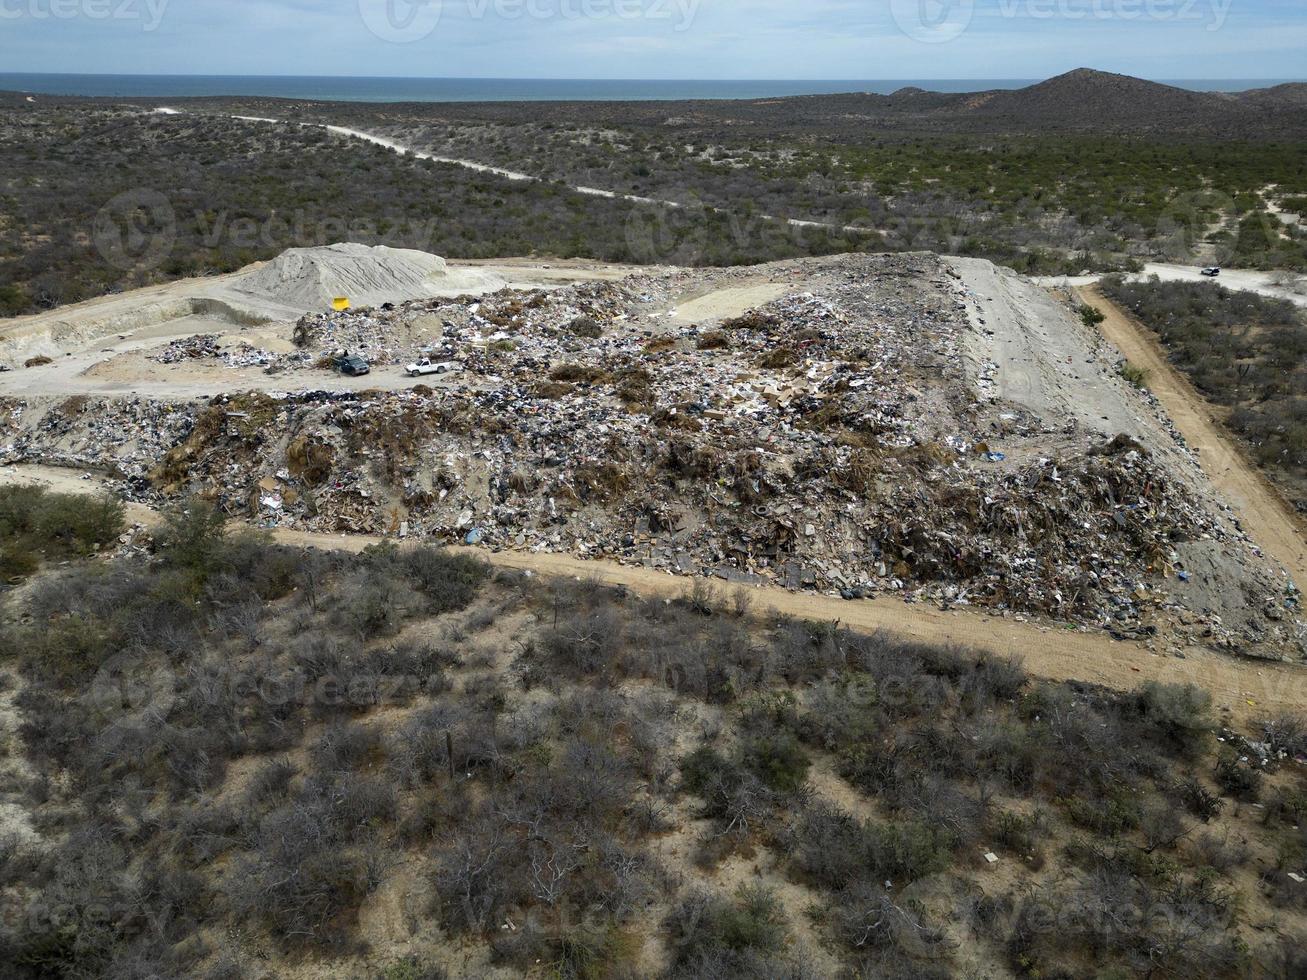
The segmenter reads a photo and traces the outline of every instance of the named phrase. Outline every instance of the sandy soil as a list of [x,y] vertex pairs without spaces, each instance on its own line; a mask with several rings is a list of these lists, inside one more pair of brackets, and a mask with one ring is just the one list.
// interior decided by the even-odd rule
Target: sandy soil
[[685,300],[668,312],[669,318],[679,326],[694,323],[705,325],[714,325],[732,317],[738,316],[750,309],[764,305],[792,291],[792,285],[784,283],[764,283],[756,285],[724,288]]
[[1171,365],[1152,334],[1093,287],[1082,287],[1079,291],[1084,301],[1097,307],[1107,316],[1100,329],[1132,364],[1148,371],[1147,384],[1191,446],[1199,452],[1199,464],[1217,490],[1238,512],[1246,530],[1270,556],[1283,565],[1295,583],[1307,583],[1307,549],[1300,521],[1269,481],[1246,458],[1213,417],[1210,406],[1184,376]]
[[1141,404],[1116,375],[1114,364],[1097,350],[1097,339],[1061,302],[1028,279],[984,259],[954,258],[948,260],[969,290],[967,309],[974,328],[968,338],[975,361],[997,363],[997,397],[1027,408],[1047,419],[1073,419],[1081,426],[1108,434],[1127,433],[1157,449],[1169,442],[1157,430],[1155,422],[1144,414]]

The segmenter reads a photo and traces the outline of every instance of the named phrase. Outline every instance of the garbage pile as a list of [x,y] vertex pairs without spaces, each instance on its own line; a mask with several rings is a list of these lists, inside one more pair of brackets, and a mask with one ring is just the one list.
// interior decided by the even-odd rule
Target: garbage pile
[[[156,502],[195,492],[268,526],[397,536],[604,558],[684,574],[822,590],[854,598],[884,594],[1011,614],[1035,614],[1145,636],[1160,614],[1181,608],[1173,590],[1197,545],[1221,554],[1219,591],[1245,593],[1264,634],[1291,627],[1260,613],[1263,602],[1297,609],[1233,523],[1211,510],[1144,447],[992,401],[966,370],[960,290],[931,255],[843,257],[804,264],[780,299],[692,324],[670,313],[686,289],[730,288],[731,270],[634,276],[615,282],[307,316],[295,330],[301,358],[340,346],[390,364],[427,353],[463,364],[463,371],[394,391],[241,394],[190,405],[108,401],[71,413],[57,406],[11,425],[10,456],[115,471],[128,495]],[[1194,629],[1237,646],[1248,641],[1248,628],[1209,609],[1188,609]]]
[[205,359],[217,359],[229,367],[268,367],[279,359],[276,355],[243,342],[227,347],[221,346],[219,334],[205,334],[172,341],[148,357],[153,361],[170,365]]
[[103,470],[116,478],[116,488],[130,499],[154,499],[154,494],[148,476],[158,459],[190,434],[196,419],[195,405],[135,397],[124,400],[107,400],[76,396],[60,401],[29,404],[21,400],[0,398],[0,463],[36,462],[85,470]]
[[299,348],[321,356],[337,350],[350,350],[376,365],[403,364],[424,353],[470,349],[471,353],[498,344],[502,349],[517,333],[525,331],[545,337],[558,332],[579,317],[588,317],[604,324],[618,318],[637,300],[626,287],[612,283],[584,283],[549,292],[504,289],[488,296],[429,300],[350,311],[315,312],[304,315],[295,326],[294,341]]

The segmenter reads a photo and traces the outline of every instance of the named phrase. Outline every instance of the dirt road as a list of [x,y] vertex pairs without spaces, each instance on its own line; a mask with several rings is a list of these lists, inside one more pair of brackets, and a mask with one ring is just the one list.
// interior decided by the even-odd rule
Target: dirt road
[[966,335],[969,353],[975,361],[995,365],[990,378],[993,396],[1024,406],[1048,420],[1074,419],[1081,426],[1110,435],[1125,432],[1157,447],[1169,440],[1115,373],[1115,364],[1094,349],[1097,339],[1053,294],[1014,272],[985,259],[950,257],[945,259],[959,275],[967,290],[967,312],[974,328]]
[[[754,613],[772,612],[813,621],[836,622],[862,632],[882,631],[909,639],[938,644],[952,644],[997,654],[1019,656],[1032,675],[1052,680],[1076,680],[1128,691],[1149,680],[1195,684],[1211,692],[1216,706],[1229,709],[1234,720],[1251,722],[1275,713],[1302,710],[1307,703],[1307,667],[1264,661],[1243,660],[1198,647],[1190,647],[1183,658],[1152,653],[1142,642],[1114,640],[1103,634],[1047,624],[993,616],[968,609],[945,610],[889,598],[848,601],[830,596],[769,586],[747,588]],[[625,587],[638,594],[671,598],[686,592],[691,580],[654,570],[551,553],[495,552],[465,546],[450,549],[472,555],[499,567],[527,571],[544,576],[577,577]],[[98,481],[66,469],[25,465],[0,468],[0,484],[37,483],[59,492],[94,493]],[[278,529],[272,532],[274,539],[286,545],[357,552],[384,539],[372,536],[327,534]],[[128,504],[128,519],[147,525],[157,524],[159,515],[141,504]]]
[[1100,326],[1105,336],[1132,364],[1147,371],[1147,383],[1190,446],[1199,451],[1199,464],[1222,496],[1235,508],[1245,529],[1266,553],[1280,563],[1299,587],[1307,582],[1307,545],[1299,521],[1277,491],[1243,455],[1212,415],[1210,406],[1183,375],[1172,366],[1152,334],[1104,296],[1096,286],[1082,286],[1078,291],[1083,301],[1100,309],[1106,318]]
[[[1166,263],[1147,263],[1142,272],[1125,276],[1129,281],[1140,281],[1156,275],[1163,282],[1192,282],[1215,283],[1232,290],[1254,292],[1271,298],[1286,299],[1300,306],[1307,306],[1307,292],[1281,285],[1276,281],[1277,273],[1246,269],[1223,269],[1218,280],[1203,276],[1199,267],[1189,265]],[[1079,288],[1096,284],[1103,276],[1096,275],[1035,277],[1034,281],[1046,287]]]

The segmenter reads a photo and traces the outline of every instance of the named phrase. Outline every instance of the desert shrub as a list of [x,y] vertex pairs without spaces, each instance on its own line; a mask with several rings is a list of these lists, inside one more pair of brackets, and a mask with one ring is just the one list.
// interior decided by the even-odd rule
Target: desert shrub
[[[1199,977],[1240,977],[1246,968],[1246,947],[1228,930],[1232,910],[1183,888],[1155,889],[1148,879],[1117,867],[1102,867],[1084,877],[1078,884],[1018,906],[1005,944],[1012,969],[1027,975],[1054,972],[1068,955],[1092,955],[1099,971],[1113,967],[1128,974],[1152,971]],[[1120,916],[1121,909],[1147,909],[1147,915]]]
[[1214,777],[1219,787],[1228,795],[1245,802],[1256,802],[1260,797],[1263,778],[1261,773],[1239,758],[1237,753],[1226,750],[1219,756],[1214,772]]
[[[928,964],[920,962],[914,956],[903,963],[901,972],[888,968],[890,964],[880,958],[887,950],[895,950],[904,945],[913,952],[938,949],[943,959],[945,935],[942,930],[930,925],[922,912],[915,904],[898,901],[880,885],[866,881],[857,881],[842,895],[833,910],[833,931],[837,939],[848,949],[855,952],[863,959],[869,959],[868,974],[878,976],[897,976],[931,977]],[[940,964],[941,975],[947,975]]]
[[336,780],[309,780],[296,796],[259,819],[252,831],[254,852],[240,859],[234,873],[226,879],[233,914],[269,928],[277,936],[289,942],[339,948],[351,945],[351,931],[341,928],[386,875],[388,861],[371,840],[376,826],[388,822],[394,815],[394,800],[387,787],[349,775]]
[[294,764],[287,758],[271,760],[253,773],[245,791],[245,798],[253,806],[259,806],[285,799],[289,791],[292,782],[298,772]]
[[556,382],[590,385],[606,383],[612,380],[612,375],[604,369],[593,365],[571,364],[565,363],[555,366],[549,373],[549,379]]
[[568,325],[569,331],[577,336],[590,339],[596,339],[602,336],[603,331],[601,326],[592,316],[582,315],[573,319]]
[[1194,824],[1186,819],[1169,801],[1156,801],[1144,807],[1140,821],[1140,828],[1144,838],[1146,851],[1150,853],[1159,849],[1169,850],[1182,838],[1186,836],[1192,831]]
[[999,811],[992,814],[991,822],[993,837],[999,844],[1013,851],[1024,855],[1033,853],[1039,849],[1039,839],[1047,824],[1046,816],[1041,810],[1028,815],[1010,811]]
[[0,587],[9,584],[17,584],[37,571],[40,566],[40,557],[36,550],[27,542],[14,540],[0,544]]
[[1210,716],[1211,694],[1193,684],[1177,685],[1148,681],[1135,695],[1136,709],[1143,722],[1164,735],[1172,748],[1185,754],[1195,753],[1208,744],[1203,736],[1211,731],[1213,723]]
[[1148,371],[1126,360],[1121,364],[1118,371],[1121,378],[1133,387],[1142,389],[1147,387]]
[[881,882],[890,880],[901,886],[943,870],[951,864],[956,838],[946,829],[918,820],[883,823],[861,822],[833,807],[820,806],[804,810],[792,833],[792,854],[796,867],[806,876],[826,888],[841,890],[861,879]]
[[405,620],[421,608],[420,596],[393,568],[376,563],[364,565],[341,576],[333,586],[331,608],[332,620],[342,629],[362,640],[393,635]]
[[1265,739],[1272,753],[1277,754],[1283,752],[1292,756],[1307,754],[1307,717],[1296,714],[1282,714],[1266,722],[1264,726]]
[[414,956],[410,956],[396,961],[382,968],[374,980],[446,980],[447,972],[443,966]]
[[745,837],[756,830],[766,820],[776,801],[775,795],[756,774],[737,761],[728,759],[709,746],[704,746],[696,750],[681,761],[682,786],[703,801],[702,815],[723,825],[723,832]]
[[38,513],[46,495],[44,488],[24,485],[0,485],[0,539],[14,538],[30,533],[35,529]]
[[311,755],[315,766],[320,772],[329,773],[351,770],[380,761],[384,756],[384,741],[380,732],[372,727],[355,723],[333,725],[322,734],[313,748]]
[[792,733],[781,730],[745,740],[741,745],[740,758],[742,765],[750,770],[769,788],[779,793],[792,795],[797,793],[804,787],[811,762]]
[[273,544],[266,532],[249,529],[244,529],[224,538],[223,546],[215,563],[225,577],[248,588],[252,594],[265,601],[279,599],[291,593],[306,573],[324,575],[327,559],[320,553]]
[[441,845],[436,856],[435,882],[437,901],[437,914],[444,928],[456,933],[482,934],[501,921],[502,910],[516,903],[525,884],[525,869],[521,864],[522,855],[514,839],[492,822],[488,827],[470,827],[460,831],[446,844]]
[[104,624],[92,618],[74,615],[47,622],[37,629],[13,630],[0,644],[0,649],[20,658],[27,674],[61,688],[77,688],[89,680],[109,659],[115,648],[113,632]]
[[1062,801],[1068,816],[1076,825],[1111,838],[1139,827],[1142,814],[1139,802],[1120,792],[1107,798],[1070,798]]
[[62,549],[64,553],[89,551],[93,546],[110,544],[121,534],[125,525],[125,512],[122,502],[106,495],[87,496],[58,494],[46,494],[35,514],[34,534],[46,545]]
[[542,637],[541,644],[544,654],[554,666],[566,672],[566,676],[579,677],[594,674],[614,666],[624,633],[622,617],[614,609],[602,607],[569,616]]
[[614,925],[582,923],[575,927],[562,931],[551,940],[546,960],[552,975],[562,978],[582,978],[614,975],[634,970],[634,962],[640,953],[638,935]]
[[489,569],[484,563],[468,556],[452,554],[437,548],[422,546],[401,551],[401,562],[408,572],[415,588],[426,600],[426,612],[434,616],[463,609],[472,602],[482,584],[489,575]]
[[845,673],[819,681],[806,695],[804,709],[795,721],[795,730],[802,739],[827,751],[836,751],[845,746],[867,743],[889,722],[875,704],[875,691],[870,677],[855,673]]
[[1193,845],[1195,852],[1204,865],[1222,873],[1226,873],[1247,863],[1250,857],[1250,850],[1246,842],[1239,839],[1232,839],[1229,831],[1219,836],[1213,833],[1204,833],[1196,838]]
[[196,498],[168,508],[164,513],[165,524],[156,534],[156,543],[168,564],[189,570],[201,576],[206,575],[215,568],[226,540],[226,528],[224,515],[211,504]]
[[670,913],[665,924],[672,945],[673,973],[677,976],[702,976],[707,974],[745,976],[775,975],[759,973],[759,968],[778,954],[786,940],[788,931],[781,906],[772,893],[759,886],[740,888],[734,901],[705,892],[697,892],[688,897]]
[[1300,787],[1281,787],[1275,791],[1266,804],[1266,822],[1278,820],[1299,826],[1307,816],[1307,789]]
[[1219,815],[1224,806],[1224,801],[1218,796],[1210,791],[1197,779],[1191,776],[1183,779],[1174,785],[1172,793],[1193,815],[1199,818],[1205,823]]
[[41,555],[56,559],[88,555],[98,547],[113,544],[125,528],[125,511],[122,502],[107,495],[85,495],[52,493],[38,487],[0,486],[0,585],[21,580],[38,570]]

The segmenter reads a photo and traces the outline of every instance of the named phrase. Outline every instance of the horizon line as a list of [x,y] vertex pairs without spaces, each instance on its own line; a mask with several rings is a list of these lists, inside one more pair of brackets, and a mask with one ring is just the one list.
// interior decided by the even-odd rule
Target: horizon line
[[[894,76],[849,78],[807,77],[770,77],[731,78],[721,77],[616,77],[456,75],[436,76],[406,75],[314,74],[200,73],[21,71],[0,71],[0,77],[21,75],[35,76],[110,77],[135,78],[308,78],[437,81],[566,81],[589,82],[798,82],[933,81],[965,82],[972,81],[1023,81],[1041,76]],[[1307,81],[1307,76],[1213,76],[1196,77],[1169,77],[1166,81]],[[1159,80],[1148,76],[1102,71],[1101,74],[1114,74],[1146,80]],[[1070,74],[1076,68],[1058,74]],[[1051,80],[1059,75],[1043,76]]]

